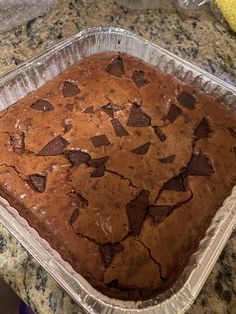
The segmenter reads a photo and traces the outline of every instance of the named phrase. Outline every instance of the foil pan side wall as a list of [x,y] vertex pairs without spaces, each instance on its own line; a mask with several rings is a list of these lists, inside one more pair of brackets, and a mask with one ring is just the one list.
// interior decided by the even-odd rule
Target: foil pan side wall
[[[233,192],[216,214],[204,238],[201,242],[198,250],[192,257],[188,266],[174,286],[165,293],[150,300],[136,303],[111,299],[103,295],[91,287],[80,275],[73,271],[72,267],[61,259],[60,255],[44,240],[38,235],[37,231],[31,228],[25,219],[19,216],[18,212],[7,204],[6,200],[0,199],[0,220],[37,260],[87,312],[96,313],[163,313],[167,314],[178,313],[184,313],[194,301],[230,235],[236,220],[236,187]],[[160,68],[161,70],[201,89],[206,93],[222,100],[230,107],[236,108],[236,88],[186,61],[163,49],[125,30],[107,27],[105,28],[94,28],[76,34],[56,45],[37,57],[32,59],[0,78],[0,109],[4,109],[57,75],[81,58],[98,52],[115,51],[121,51],[137,57],[144,61]]]

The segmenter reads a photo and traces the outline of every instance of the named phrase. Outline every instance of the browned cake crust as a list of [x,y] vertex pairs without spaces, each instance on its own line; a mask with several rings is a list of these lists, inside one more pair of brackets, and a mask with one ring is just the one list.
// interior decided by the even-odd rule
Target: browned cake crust
[[55,250],[96,288],[109,296],[125,299],[139,299],[148,298],[167,288],[176,280],[203,236],[212,217],[236,184],[236,113],[229,110],[215,100],[163,73],[157,69],[125,54],[103,53],[83,59],[36,91],[31,93],[0,114],[0,192]]

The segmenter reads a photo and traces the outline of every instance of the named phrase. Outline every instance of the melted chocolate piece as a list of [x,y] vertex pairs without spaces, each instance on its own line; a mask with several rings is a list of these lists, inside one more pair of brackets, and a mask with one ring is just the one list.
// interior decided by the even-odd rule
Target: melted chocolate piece
[[194,132],[194,136],[196,136],[198,138],[207,138],[210,132],[211,132],[209,126],[208,122],[206,118],[203,118],[199,124]]
[[133,72],[132,79],[138,88],[139,88],[150,83],[150,81],[148,81],[148,80],[144,78],[145,72],[141,70],[136,70]]
[[74,104],[71,104],[69,103],[65,105],[65,109],[71,112],[73,112]]
[[105,243],[107,244],[102,244],[100,247],[100,251],[105,265],[106,267],[109,266],[113,258],[115,253],[121,252],[124,248],[122,244],[118,243],[110,244],[112,243]]
[[189,175],[204,176],[208,176],[214,173],[214,171],[209,159],[206,155],[202,155],[201,154],[197,155],[193,155],[187,167],[187,174]]
[[118,119],[113,119],[112,118],[111,123],[118,138],[119,137],[128,136],[129,134],[123,126]]
[[186,108],[192,110],[194,110],[196,105],[196,98],[191,94],[185,91],[183,91],[177,98],[177,99],[181,105],[182,105]]
[[64,149],[69,145],[69,142],[62,137],[60,136],[58,136],[52,140],[47,144],[43,147],[43,149],[37,154],[40,156],[54,156],[62,154]]
[[110,145],[110,143],[106,135],[99,135],[97,136],[91,137],[90,139],[92,143],[95,148],[98,148],[102,146],[106,146]]
[[236,129],[232,128],[233,127],[228,127],[228,129],[229,131],[232,136],[232,137],[236,138]]
[[106,169],[104,164],[100,165],[96,168],[96,170],[91,173],[91,177],[100,177],[104,175]]
[[149,191],[143,190],[142,190],[138,196],[133,200],[127,204],[126,208],[129,221],[130,232],[134,235],[139,235],[143,222],[145,218],[149,203]]
[[30,182],[32,186],[33,186],[35,190],[41,193],[45,191],[46,185],[46,176],[44,176],[37,174],[33,174],[29,176]]
[[69,223],[72,225],[73,225],[78,218],[79,216],[79,210],[77,207],[73,212],[70,219]]
[[171,104],[171,106],[168,112],[166,117],[170,122],[174,122],[180,114],[181,114],[182,110],[174,104]]
[[124,73],[125,73],[124,68],[123,62],[121,57],[117,57],[116,59],[112,60],[112,61],[107,67],[105,71],[111,75],[121,78]]
[[54,106],[49,102],[48,101],[43,99],[40,99],[38,100],[31,105],[30,108],[36,110],[44,112],[48,112],[54,110]]
[[160,162],[166,164],[172,163],[174,160],[176,155],[171,155],[166,157],[165,157],[161,159],[159,159]]
[[72,97],[80,93],[80,90],[78,86],[71,82],[67,81],[65,81],[63,86],[62,89],[63,96],[66,98],[68,97]]
[[86,109],[84,109],[83,113],[95,114],[94,107],[95,106],[91,106],[87,107]]
[[91,159],[87,162],[88,166],[97,168],[98,167],[105,164],[106,162],[109,158],[109,156],[103,156],[105,157],[101,157],[96,159]]
[[73,165],[78,166],[83,163],[89,161],[91,158],[89,154],[80,150],[70,150],[65,153],[68,159]]
[[145,155],[148,151],[151,144],[151,142],[148,142],[132,150],[133,153],[140,155]]
[[128,126],[139,127],[146,127],[150,125],[151,123],[151,118],[145,113],[144,113],[138,105],[134,103],[131,109],[129,117],[127,123]]
[[174,177],[169,180],[163,185],[163,189],[166,190],[170,190],[175,191],[186,192],[184,191],[188,190],[188,180],[186,176],[186,174],[181,174],[178,176]]
[[153,126],[154,131],[157,136],[161,141],[165,141],[166,140],[166,136],[159,127],[155,126]]
[[25,150],[25,134],[22,132],[13,132],[10,136],[10,142],[12,146],[14,151],[17,152],[21,152]]
[[154,223],[158,223],[162,221],[168,214],[172,209],[172,206],[166,205],[154,205],[156,206],[151,206],[149,209],[149,214],[152,218]]

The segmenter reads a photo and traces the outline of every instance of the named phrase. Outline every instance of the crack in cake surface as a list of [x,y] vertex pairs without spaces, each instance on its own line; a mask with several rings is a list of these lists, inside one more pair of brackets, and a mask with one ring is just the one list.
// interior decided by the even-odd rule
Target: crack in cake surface
[[144,248],[147,249],[147,250],[149,254],[150,259],[158,266],[160,274],[160,277],[163,282],[167,279],[163,277],[162,274],[161,265],[152,255],[151,249],[142,242],[139,238],[135,238],[135,242],[136,241],[143,245]]
[[12,168],[17,174],[20,178],[26,182],[27,182],[26,178],[24,177],[22,173],[21,174],[15,165],[13,165],[5,163],[1,164],[0,165],[0,166],[4,166],[8,168]]
[[137,189],[141,189],[142,187],[137,186],[133,184],[132,180],[128,177],[126,177],[122,175],[115,171],[108,169],[105,170],[105,171],[113,174],[121,178],[121,180],[128,180],[130,185],[135,188]]

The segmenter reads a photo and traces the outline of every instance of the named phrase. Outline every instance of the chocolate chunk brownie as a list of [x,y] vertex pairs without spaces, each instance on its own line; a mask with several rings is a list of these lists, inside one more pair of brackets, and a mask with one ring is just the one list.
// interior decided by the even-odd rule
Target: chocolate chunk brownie
[[97,289],[109,296],[129,300],[146,299],[165,290],[173,284],[187,264],[191,255],[197,248],[213,216],[231,191],[236,182],[236,113],[214,99],[135,58],[122,53],[102,53],[81,60],[34,92],[29,94],[0,114],[0,194],[10,202],[29,223],[68,262]]

